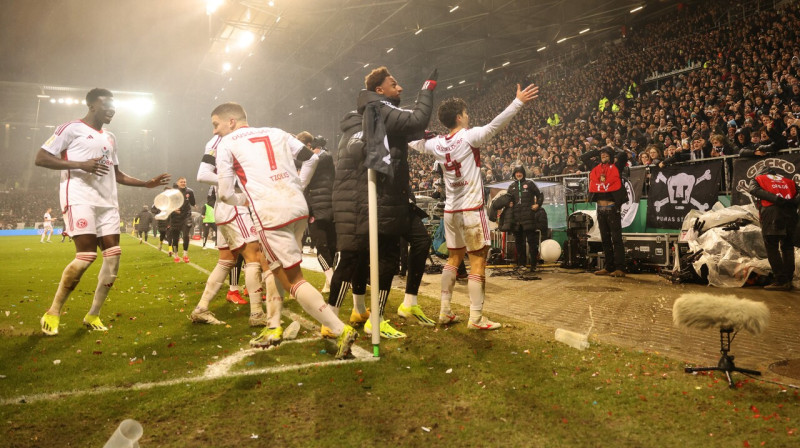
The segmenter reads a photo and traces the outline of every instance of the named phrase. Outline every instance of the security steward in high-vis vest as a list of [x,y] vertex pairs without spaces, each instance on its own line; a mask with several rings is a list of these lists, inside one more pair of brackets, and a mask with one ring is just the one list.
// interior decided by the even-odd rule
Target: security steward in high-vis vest
[[[601,236],[605,262],[604,267],[594,273],[597,275],[609,275],[615,277],[625,277],[625,251],[622,237],[621,216],[621,206],[629,200],[622,181],[622,174],[628,159],[627,153],[623,151],[617,151],[608,145],[600,149],[594,149],[583,154],[581,158],[585,165],[590,168],[589,181],[589,201],[597,202],[597,219]],[[599,162],[594,160],[599,156]]]
[[800,202],[798,195],[798,188],[793,180],[780,175],[771,168],[756,177],[751,189],[751,194],[758,199],[757,205],[759,209],[763,237],[769,263],[773,271],[774,279],[772,284],[765,286],[765,289],[785,291],[791,290],[795,267],[794,248],[794,235],[798,220],[797,206]]

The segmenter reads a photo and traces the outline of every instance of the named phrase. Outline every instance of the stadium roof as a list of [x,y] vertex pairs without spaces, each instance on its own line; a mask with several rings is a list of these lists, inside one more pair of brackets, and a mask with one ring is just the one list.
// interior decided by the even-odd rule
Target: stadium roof
[[[440,70],[440,83],[465,87],[510,68],[542,66],[562,52],[586,45],[591,39],[619,39],[622,28],[645,16],[675,11],[679,2],[672,0],[315,0],[210,0],[212,12],[202,0],[143,0],[132,2],[89,0],[46,0],[33,2],[3,1],[0,81],[36,86],[60,85],[86,88],[98,85],[120,90],[150,92],[206,107],[224,100],[258,102],[265,119],[324,103],[343,112],[352,106],[353,93],[363,86],[363,76],[372,67],[387,65],[407,89],[422,81],[435,66]],[[7,96],[9,88],[18,94],[26,88],[1,86],[0,93],[4,105],[0,119],[15,122],[31,121],[35,100],[18,103]],[[15,114],[24,109],[29,110],[23,118]],[[639,6],[646,7],[633,15],[630,11]]]

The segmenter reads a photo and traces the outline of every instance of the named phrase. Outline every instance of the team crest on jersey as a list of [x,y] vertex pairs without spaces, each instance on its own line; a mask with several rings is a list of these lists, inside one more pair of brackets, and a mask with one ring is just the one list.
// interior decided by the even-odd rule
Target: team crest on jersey
[[85,219],[79,219],[76,224],[77,228],[79,229],[83,229],[87,227],[88,223]]
[[250,228],[250,232],[253,234],[257,233],[256,232],[256,230],[255,226],[253,226]]

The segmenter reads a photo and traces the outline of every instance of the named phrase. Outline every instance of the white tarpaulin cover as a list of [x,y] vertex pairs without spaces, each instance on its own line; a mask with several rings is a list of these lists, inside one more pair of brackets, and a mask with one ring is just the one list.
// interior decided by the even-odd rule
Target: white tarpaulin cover
[[[699,274],[704,266],[708,271],[708,285],[719,287],[742,287],[753,272],[764,276],[771,271],[763,241],[757,209],[752,205],[724,207],[718,202],[709,212],[693,211],[687,215],[683,225],[682,239],[688,242],[691,253],[703,249],[701,257],[692,265]],[[748,222],[737,230],[722,230],[729,224],[738,220]],[[699,235],[692,229],[697,219],[705,222]],[[799,253],[796,248],[795,257],[797,261]],[[800,282],[795,280],[795,286],[799,286]]]

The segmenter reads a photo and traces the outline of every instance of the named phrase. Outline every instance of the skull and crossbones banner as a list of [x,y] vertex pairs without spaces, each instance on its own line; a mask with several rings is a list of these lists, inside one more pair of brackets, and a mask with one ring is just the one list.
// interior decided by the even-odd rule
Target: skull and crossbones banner
[[774,156],[759,158],[739,158],[733,161],[733,185],[731,197],[731,205],[745,205],[751,203],[750,198],[748,193],[752,187],[755,177],[765,169],[770,168],[774,169],[776,173],[780,174],[785,177],[800,182],[800,153],[793,153],[789,154],[779,154]]
[[720,160],[688,165],[669,166],[660,170],[656,169],[651,170],[650,184],[647,215],[647,226],[652,228],[675,229],[680,229],[685,217],[690,210],[709,211],[718,198],[722,164]]

